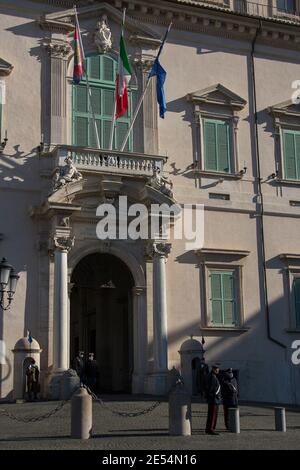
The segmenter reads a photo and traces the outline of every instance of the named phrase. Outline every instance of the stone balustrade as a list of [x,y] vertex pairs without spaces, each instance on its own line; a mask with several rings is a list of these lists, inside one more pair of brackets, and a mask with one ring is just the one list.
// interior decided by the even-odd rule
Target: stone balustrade
[[59,145],[54,148],[52,152],[56,160],[54,166],[60,167],[65,165],[65,158],[70,157],[78,170],[83,173],[88,172],[103,172],[129,175],[148,176],[152,176],[155,167],[163,171],[163,167],[168,157],[156,156],[151,156],[143,154],[106,150],[102,150],[76,147],[72,146]]

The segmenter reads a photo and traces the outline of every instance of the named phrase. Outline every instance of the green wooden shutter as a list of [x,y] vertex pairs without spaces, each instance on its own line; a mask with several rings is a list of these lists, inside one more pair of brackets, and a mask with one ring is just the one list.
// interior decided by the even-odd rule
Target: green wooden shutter
[[231,172],[230,163],[230,147],[229,130],[229,126],[227,122],[220,122],[216,124],[217,131],[216,133],[217,137],[216,142],[217,140],[217,167],[218,171],[227,172]]
[[296,132],[298,133],[295,133],[295,158],[296,172],[296,176],[297,180],[300,179],[300,133]]
[[[115,81],[117,66],[117,61],[106,55],[101,54],[87,57],[87,65],[91,86],[90,85],[92,103],[99,134],[101,148],[109,148],[110,131],[115,99]],[[97,148],[97,144],[94,127],[92,109],[91,109],[86,85],[82,84],[73,86],[73,141],[75,145]],[[120,119],[116,123],[113,147],[115,149],[120,147],[130,122],[130,110],[128,115],[124,116]],[[132,150],[132,138],[131,136],[125,150]],[[131,93],[129,89],[129,101],[131,104]]]
[[[103,148],[108,149],[109,147],[110,140],[111,122],[110,120],[103,120],[102,123],[102,130],[103,128],[102,138]],[[113,147],[114,149],[114,146]]]
[[100,80],[100,55],[95,55],[97,56],[91,56],[88,58],[89,68],[89,78],[92,80]]
[[222,296],[221,279],[221,275],[215,272],[211,272],[209,278],[210,276],[210,288],[211,296],[210,300],[211,304],[211,320],[213,324],[222,324]]
[[93,109],[95,115],[101,115],[101,88],[91,87],[91,93]]
[[[89,137],[88,141],[89,143],[89,147],[96,148],[98,148],[96,133],[94,121],[91,117],[89,120]],[[101,144],[101,121],[100,119],[96,119],[96,124],[98,132],[99,139],[100,141],[100,146]]]
[[115,81],[114,72],[114,61],[108,57],[103,56],[102,61],[102,78],[104,81],[113,82]]
[[112,119],[112,116],[114,108],[115,93],[114,90],[103,89],[102,92],[103,112],[103,114],[107,116],[111,119]]
[[[126,134],[128,130],[128,124],[124,122],[122,122],[118,121],[116,127],[116,135],[117,149],[120,149],[123,142]],[[124,149],[124,151],[128,151],[129,149],[129,138]]]
[[210,293],[211,315],[211,322],[215,325],[221,325],[228,326],[237,324],[236,315],[236,294],[234,274],[232,271],[224,272],[211,271],[209,275],[210,283]]
[[205,119],[204,122],[204,143],[205,165],[205,170],[210,170],[217,171],[217,158],[216,135],[216,125],[215,123]]
[[74,136],[75,144],[83,147],[88,146],[88,118],[86,117],[82,117],[76,116],[75,119],[75,123]]
[[296,328],[300,328],[300,278],[295,278],[293,284],[294,293],[295,303],[295,311],[296,319],[295,317]]
[[285,176],[288,179],[296,179],[297,175],[296,161],[295,156],[295,143],[294,134],[293,132],[284,130],[283,133],[284,158]]
[[223,320],[225,325],[232,325],[236,323],[235,318],[235,294],[234,277],[234,273],[222,273],[222,287],[223,293],[222,291],[223,303]]
[[83,86],[76,86],[75,89],[75,110],[78,112],[86,113],[87,111],[87,90],[85,85]]

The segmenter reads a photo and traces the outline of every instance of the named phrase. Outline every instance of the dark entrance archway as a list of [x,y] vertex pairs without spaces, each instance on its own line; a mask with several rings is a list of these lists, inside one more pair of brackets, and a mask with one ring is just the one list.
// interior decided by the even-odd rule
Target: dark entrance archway
[[84,351],[87,359],[88,353],[94,353],[98,364],[99,370],[98,390],[105,393],[120,392],[131,392],[131,383],[133,368],[133,324],[132,291],[134,283],[131,273],[125,263],[115,256],[108,254],[93,253],[83,258],[76,266],[71,276],[72,289],[70,303],[70,356],[72,360],[80,349]]

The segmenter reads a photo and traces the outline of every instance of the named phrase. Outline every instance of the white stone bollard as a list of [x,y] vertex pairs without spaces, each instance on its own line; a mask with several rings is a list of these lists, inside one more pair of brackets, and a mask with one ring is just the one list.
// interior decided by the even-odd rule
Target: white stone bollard
[[71,400],[71,437],[78,439],[89,439],[91,435],[92,429],[92,397],[88,393],[85,388],[81,387],[74,394]]
[[233,433],[240,433],[240,423],[239,408],[229,408],[228,411],[229,414],[228,415],[229,420],[228,421],[229,431]]
[[286,432],[286,421],[285,408],[280,407],[276,407],[274,408],[275,416],[275,430],[277,431]]
[[174,389],[170,392],[169,397],[169,435],[190,436],[191,434],[191,399],[190,394],[186,392],[182,383],[176,385]]

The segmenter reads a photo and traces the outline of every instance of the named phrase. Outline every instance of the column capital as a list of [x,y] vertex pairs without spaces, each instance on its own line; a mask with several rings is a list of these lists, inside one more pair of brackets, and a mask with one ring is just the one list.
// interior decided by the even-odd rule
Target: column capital
[[156,57],[150,56],[146,56],[142,55],[134,58],[134,63],[136,67],[144,73],[149,73],[153,65],[155,58]]
[[173,244],[162,241],[152,241],[147,243],[145,248],[146,256],[151,259],[152,259],[156,256],[167,258],[171,251],[172,245]]
[[65,235],[55,235],[53,239],[54,245],[54,249],[57,250],[65,252],[69,252],[74,245],[75,238],[73,235],[73,237]]
[[45,48],[51,58],[52,57],[62,59],[67,59],[72,50],[72,48],[70,44],[66,41],[60,40],[49,40],[42,43],[43,47]]

